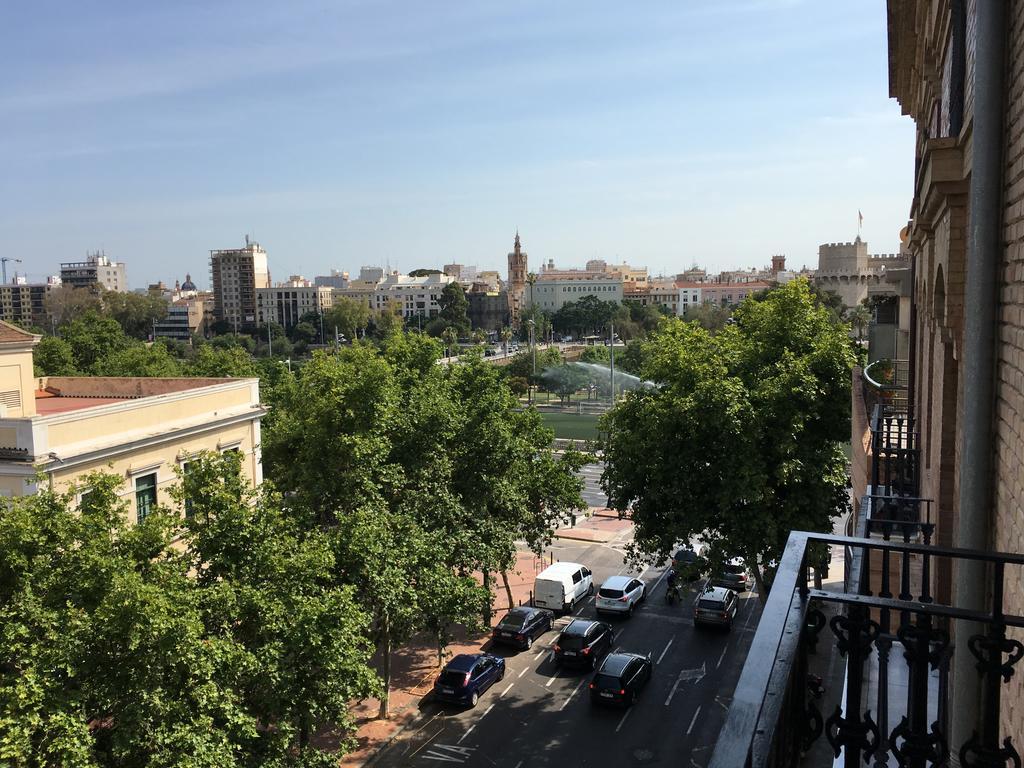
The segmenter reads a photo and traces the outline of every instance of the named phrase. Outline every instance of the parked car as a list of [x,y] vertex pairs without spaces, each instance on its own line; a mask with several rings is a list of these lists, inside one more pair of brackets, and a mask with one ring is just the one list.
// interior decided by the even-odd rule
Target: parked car
[[650,656],[645,657],[635,653],[615,652],[606,656],[589,685],[591,701],[595,703],[616,703],[628,706],[632,705],[651,678],[654,664]]
[[695,551],[688,548],[682,548],[673,553],[671,566],[676,572],[678,577],[683,581],[689,583],[700,579],[700,555]]
[[594,667],[597,661],[611,650],[614,642],[615,634],[613,628],[608,623],[579,619],[574,619],[561,633],[553,646],[555,662],[559,664]]
[[438,676],[433,689],[434,696],[439,700],[471,707],[476,705],[481,694],[505,676],[505,661],[501,657],[486,653],[477,654],[461,654],[453,657]]
[[728,588],[741,592],[746,591],[749,586],[749,575],[742,559],[738,558],[733,558],[722,565],[720,569],[710,577],[709,584]]
[[713,625],[731,628],[738,609],[738,598],[732,589],[720,586],[707,586],[697,597],[694,603],[694,626],[705,625]]
[[525,606],[510,610],[492,630],[492,640],[496,643],[502,643],[512,645],[524,650],[530,649],[535,639],[541,636],[552,628],[555,613],[549,610]]
[[493,348],[488,347],[484,351],[484,357],[491,357],[500,354]]
[[593,593],[593,582],[591,570],[577,563],[567,562],[559,562],[548,567],[535,578],[533,602],[535,606],[557,611],[570,612],[575,604]]
[[595,603],[596,613],[624,613],[631,616],[637,604],[646,598],[645,585],[641,580],[627,576],[613,576],[605,581],[598,591]]

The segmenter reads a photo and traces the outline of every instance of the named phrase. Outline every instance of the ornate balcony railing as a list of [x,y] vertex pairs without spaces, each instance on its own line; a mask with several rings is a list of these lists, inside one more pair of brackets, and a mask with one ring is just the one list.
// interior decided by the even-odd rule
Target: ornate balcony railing
[[912,412],[889,404],[879,403],[873,407],[870,423],[871,433],[871,472],[870,483],[876,489],[886,489],[890,495],[916,497],[919,489],[920,454],[919,437]]
[[[1023,555],[937,547],[926,544],[793,532],[790,536],[710,763],[711,768],[774,768],[778,766],[833,765],[832,758],[809,763],[804,757],[823,734],[841,766],[896,765],[918,768],[945,764],[951,751],[956,750],[963,766],[1021,765],[1011,737],[1000,733],[1001,690],[1024,653],[1024,645],[1006,636],[1007,627],[1024,627],[1024,617],[1004,613],[1003,594],[1007,581],[1024,579]],[[954,653],[970,653],[976,660],[983,693],[978,732],[961,744],[950,744],[946,722],[950,696],[945,674]],[[937,560],[972,560],[987,563],[989,610],[979,611],[937,601],[931,590],[931,572]],[[819,711],[807,683],[808,660],[829,637],[847,660],[844,694],[832,713]],[[849,579],[845,589],[838,591],[809,589],[808,548],[815,543],[846,547]],[[873,595],[869,586],[873,559],[881,568],[880,589]],[[898,670],[907,680],[904,697],[889,676]],[[968,636],[970,621],[985,630]],[[835,614],[826,620],[824,608]]]
[[876,405],[881,404],[905,411],[908,406],[909,360],[875,360],[863,369],[864,398],[869,411]]

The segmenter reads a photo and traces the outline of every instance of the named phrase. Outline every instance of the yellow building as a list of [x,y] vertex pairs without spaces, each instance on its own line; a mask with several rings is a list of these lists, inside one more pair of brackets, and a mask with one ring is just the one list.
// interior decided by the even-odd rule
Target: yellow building
[[190,459],[201,451],[239,451],[242,455],[242,473],[255,484],[261,483],[260,422],[266,412],[259,402],[258,379],[195,378],[33,377],[32,351],[40,338],[0,321],[0,495],[9,497],[35,493],[39,470],[52,488],[64,488],[90,471],[108,471],[124,479],[121,495],[129,502],[130,513],[137,521],[156,503],[170,503],[168,491]]

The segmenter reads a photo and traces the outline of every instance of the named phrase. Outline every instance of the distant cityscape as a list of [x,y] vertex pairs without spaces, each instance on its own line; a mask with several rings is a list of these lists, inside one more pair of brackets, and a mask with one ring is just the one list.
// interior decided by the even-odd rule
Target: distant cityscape
[[[453,282],[464,288],[471,327],[491,333],[519,325],[523,313],[533,310],[554,315],[567,304],[591,296],[603,301],[661,307],[668,315],[685,316],[689,309],[704,304],[733,308],[753,293],[804,276],[823,289],[836,293],[848,308],[874,295],[897,296],[897,285],[909,265],[907,253],[869,254],[867,243],[858,236],[853,242],[821,244],[816,268],[787,269],[785,255],[772,255],[768,265],[711,274],[696,264],[676,274],[651,276],[647,267],[592,258],[581,267],[562,267],[549,258],[532,271],[518,231],[507,257],[507,273],[455,263],[415,270],[407,274],[374,265],[363,266],[356,275],[338,269],[311,279],[293,274],[283,281],[273,282],[268,250],[246,235],[243,246],[209,251],[209,290],[200,290],[190,273],[168,285],[162,281],[134,291],[162,297],[168,302],[167,316],[155,325],[152,336],[188,340],[193,334],[208,335],[215,324],[237,331],[252,332],[273,322],[288,330],[310,313],[323,314],[341,297],[365,303],[371,310],[395,312],[407,322],[438,316],[442,291]],[[16,274],[8,283],[5,264],[0,293],[0,319],[26,326],[49,327],[46,296],[62,286],[128,292],[127,264],[113,260],[102,251],[88,252],[84,261],[61,263],[59,273],[35,284]]]

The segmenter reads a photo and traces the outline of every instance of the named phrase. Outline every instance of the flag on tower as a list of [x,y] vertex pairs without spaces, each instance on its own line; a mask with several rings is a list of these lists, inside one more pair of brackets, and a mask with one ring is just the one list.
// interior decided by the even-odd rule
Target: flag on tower
[[863,216],[860,210],[858,210],[859,225],[863,223]]

